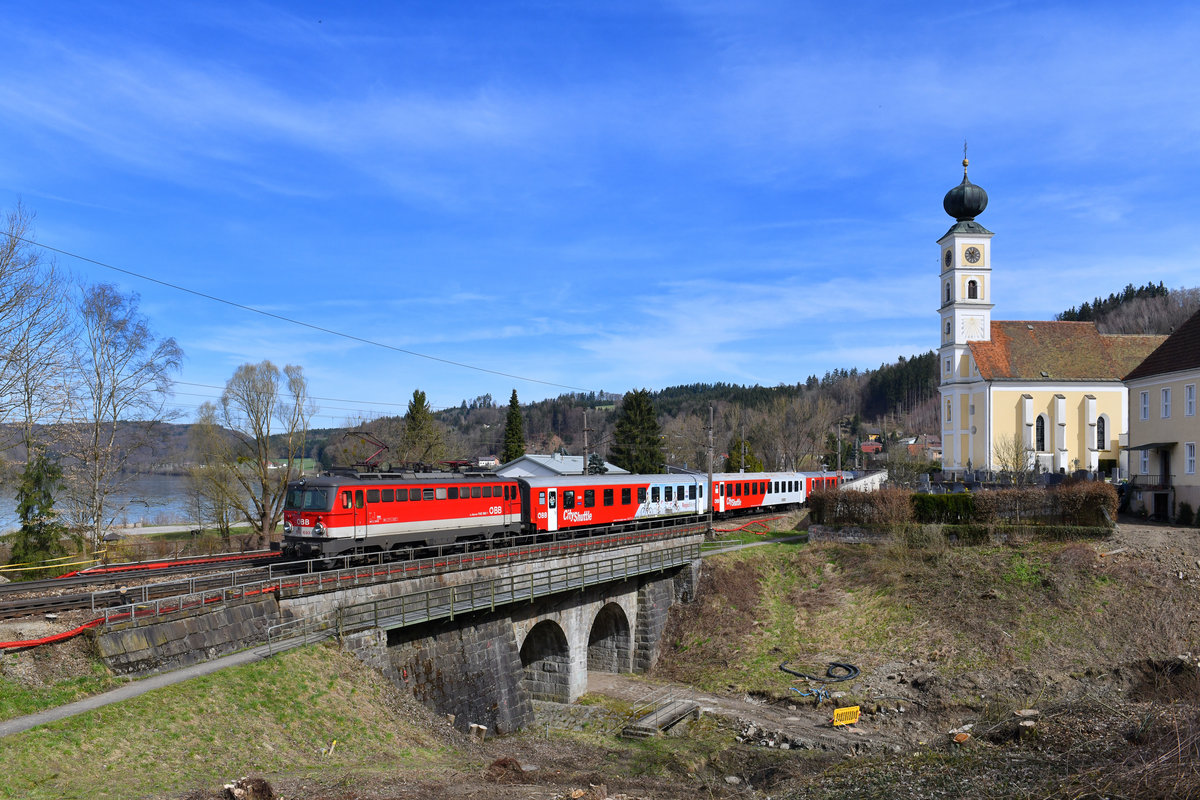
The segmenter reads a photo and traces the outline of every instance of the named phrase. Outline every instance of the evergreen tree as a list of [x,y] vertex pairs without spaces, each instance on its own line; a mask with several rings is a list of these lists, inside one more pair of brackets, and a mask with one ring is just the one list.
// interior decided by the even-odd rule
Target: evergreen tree
[[615,442],[610,451],[610,459],[614,464],[635,474],[653,474],[662,472],[665,460],[661,439],[662,433],[648,390],[643,389],[626,393],[614,429]]
[[764,472],[763,462],[755,455],[749,442],[740,438],[736,438],[730,442],[724,468],[724,472],[738,472],[742,470],[743,462],[743,446],[745,455],[744,464],[746,472]]
[[591,453],[588,458],[587,465],[587,474],[591,475],[604,474],[608,471],[603,460],[598,453]]
[[404,459],[409,462],[431,464],[445,459],[445,444],[442,430],[434,418],[424,392],[415,389],[404,419],[405,426],[402,441]]
[[[11,562],[37,564],[68,554],[65,542],[68,532],[55,511],[53,492],[60,486],[62,475],[61,467],[48,458],[43,449],[37,448],[29,455],[16,492],[17,514],[21,522],[20,528],[7,537],[11,544]],[[27,577],[39,577],[37,570],[26,572]]]
[[526,450],[523,419],[518,398],[517,391],[513,389],[511,396],[506,419],[503,441],[502,463],[508,463],[524,455]]

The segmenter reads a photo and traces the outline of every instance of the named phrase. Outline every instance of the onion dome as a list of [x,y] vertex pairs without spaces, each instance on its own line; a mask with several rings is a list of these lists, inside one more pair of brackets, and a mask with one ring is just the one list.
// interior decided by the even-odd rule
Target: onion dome
[[967,176],[968,159],[963,159],[964,176],[962,182],[947,193],[944,198],[943,205],[946,213],[960,222],[969,222],[986,209],[988,202],[988,196],[984,189],[970,182]]

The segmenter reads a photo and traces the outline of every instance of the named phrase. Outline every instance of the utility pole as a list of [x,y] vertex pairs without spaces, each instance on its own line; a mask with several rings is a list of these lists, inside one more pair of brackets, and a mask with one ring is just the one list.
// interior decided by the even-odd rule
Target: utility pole
[[582,474],[587,475],[589,472],[589,465],[588,460],[589,456],[588,449],[588,434],[591,430],[587,425],[587,415],[586,410],[583,413],[583,433],[584,441]]
[[708,499],[708,524],[709,534],[712,535],[713,525],[713,507],[715,503],[715,499],[713,495],[713,471],[714,449],[713,439],[714,417],[713,405],[709,406],[710,415],[709,424],[707,429],[708,439],[708,479],[707,483]]

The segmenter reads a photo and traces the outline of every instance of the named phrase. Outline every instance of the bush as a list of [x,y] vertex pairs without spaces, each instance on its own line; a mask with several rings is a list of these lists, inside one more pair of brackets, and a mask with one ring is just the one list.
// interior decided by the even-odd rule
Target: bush
[[924,524],[951,524],[971,522],[974,518],[975,494],[962,493],[958,494],[936,495],[918,494],[912,495],[913,518],[918,522]]
[[1180,502],[1176,520],[1177,525],[1186,526],[1192,525],[1195,521],[1195,515],[1193,510],[1189,503],[1185,502]]
[[1117,490],[1110,484],[1098,481],[1064,482],[1051,492],[1058,505],[1060,518],[1063,523],[1086,526],[1101,526],[1106,525],[1116,518],[1118,499]]

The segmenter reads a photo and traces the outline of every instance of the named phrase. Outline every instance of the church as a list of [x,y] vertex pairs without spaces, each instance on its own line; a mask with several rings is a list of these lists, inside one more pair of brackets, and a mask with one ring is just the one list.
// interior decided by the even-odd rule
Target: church
[[939,240],[940,392],[943,471],[1008,470],[1032,460],[1042,472],[1107,471],[1118,465],[1127,469],[1121,444],[1128,431],[1129,410],[1128,391],[1121,379],[1166,339],[1159,335],[1116,335],[1100,333],[1093,322],[993,321],[991,239],[995,235],[975,220],[988,205],[988,194],[967,177],[968,160],[963,159],[963,181],[945,195],[943,207],[955,222]]

